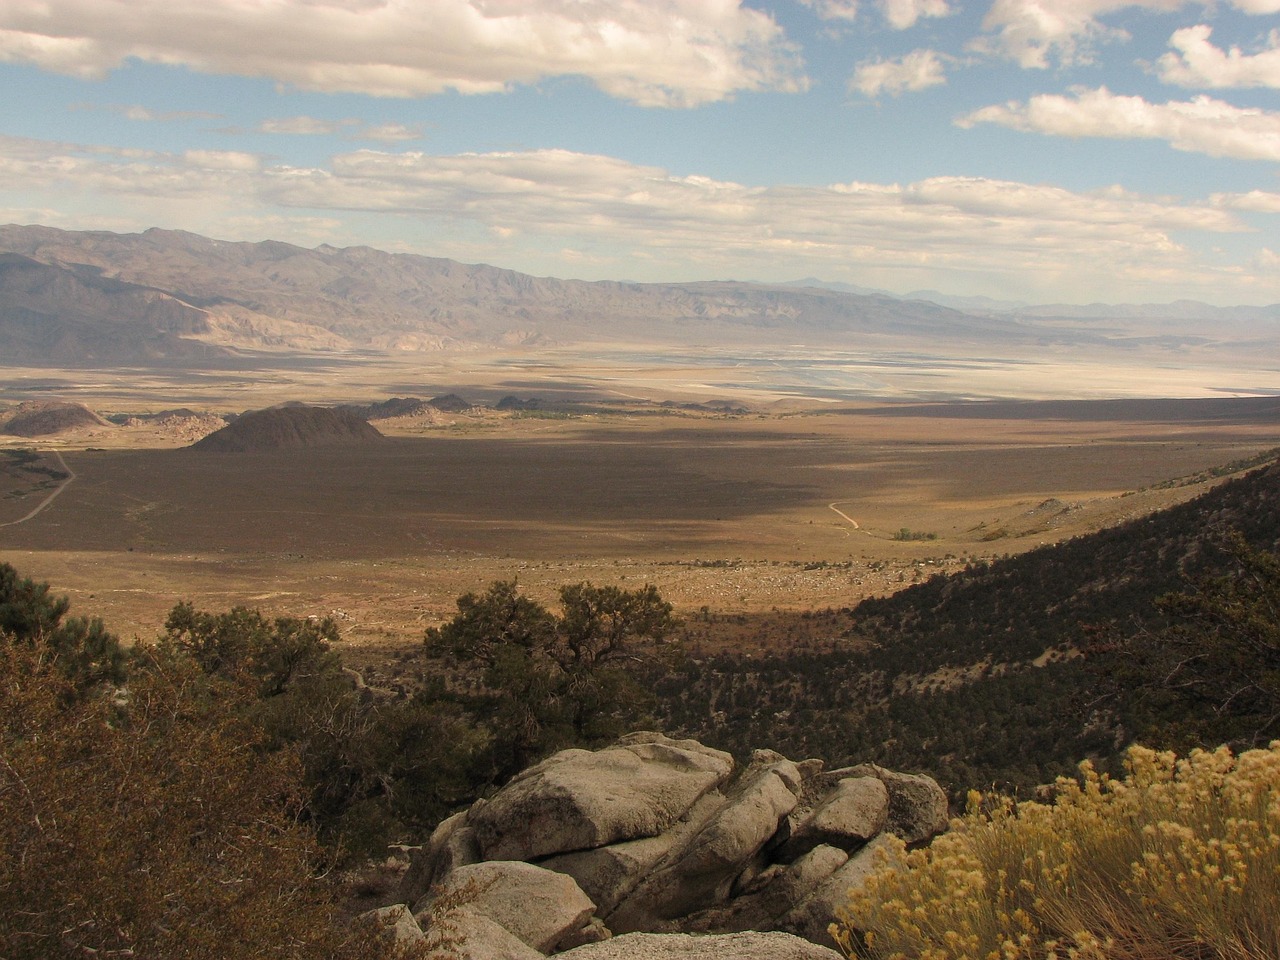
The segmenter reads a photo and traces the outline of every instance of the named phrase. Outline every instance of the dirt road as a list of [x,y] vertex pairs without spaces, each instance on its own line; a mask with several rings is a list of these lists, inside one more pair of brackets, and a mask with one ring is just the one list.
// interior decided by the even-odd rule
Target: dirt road
[[59,451],[53,450],[51,453],[67,476],[47,497],[32,510],[24,516],[16,520],[4,523],[0,523],[0,527],[18,525],[34,518],[51,505],[54,500],[76,479],[76,475],[67,464]]

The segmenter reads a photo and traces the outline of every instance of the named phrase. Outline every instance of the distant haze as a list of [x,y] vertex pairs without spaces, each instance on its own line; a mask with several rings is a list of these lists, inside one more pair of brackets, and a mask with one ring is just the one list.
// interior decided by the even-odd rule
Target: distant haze
[[[1038,306],[981,299],[900,297],[811,280],[779,286],[734,282],[654,284],[538,278],[496,267],[354,247],[308,249],[278,242],[225,242],[177,231],[150,230],[136,235],[12,226],[0,227],[0,355],[8,365],[50,366],[173,365],[216,362],[219,357],[343,356],[362,351],[404,356],[602,350],[652,355],[656,364],[737,364],[755,380],[767,364],[771,384],[784,395],[831,396],[881,392],[884,369],[912,370],[928,377],[933,368],[964,369],[972,387],[949,385],[941,392],[1000,397],[999,377],[1014,363],[1061,383],[1061,396],[1152,391],[1164,379],[1172,395],[1280,391],[1280,306],[1224,308],[1193,302],[1153,305]],[[1086,382],[1098,368],[1109,368],[1125,391]]]

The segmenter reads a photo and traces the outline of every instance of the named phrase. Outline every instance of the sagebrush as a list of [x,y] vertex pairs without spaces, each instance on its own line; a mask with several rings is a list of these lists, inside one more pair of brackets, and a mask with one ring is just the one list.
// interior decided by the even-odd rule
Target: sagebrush
[[900,844],[883,854],[884,861],[866,884],[854,890],[831,931],[849,956],[922,960],[1049,958],[1249,960],[1280,955],[1280,747],[1280,742],[1236,755],[1228,749],[1195,750],[1184,758],[1136,746],[1127,753],[1128,776],[1114,780],[1083,764],[1078,779],[1059,780],[1052,804],[972,797],[970,812],[928,848],[907,852]]

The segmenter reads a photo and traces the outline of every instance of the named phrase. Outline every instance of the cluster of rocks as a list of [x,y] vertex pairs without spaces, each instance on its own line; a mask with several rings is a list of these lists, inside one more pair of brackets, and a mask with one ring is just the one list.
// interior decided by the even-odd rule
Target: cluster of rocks
[[522,773],[494,796],[443,822],[414,856],[397,895],[402,903],[382,910],[401,938],[442,937],[475,960],[535,960],[555,953],[569,960],[606,960],[613,957],[759,957],[828,960],[837,957],[828,930],[837,908],[877,864],[875,853],[890,833],[911,844],[924,842],[947,826],[947,797],[933,780],[866,765],[826,771],[818,759],[794,762],[772,751],[759,751],[739,770],[730,755],[695,742],[638,732],[601,751],[565,750]]

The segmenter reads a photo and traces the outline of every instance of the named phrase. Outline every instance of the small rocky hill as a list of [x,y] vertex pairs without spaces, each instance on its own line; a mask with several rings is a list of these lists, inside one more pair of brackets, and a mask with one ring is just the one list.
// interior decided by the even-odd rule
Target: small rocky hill
[[50,436],[88,427],[104,427],[110,424],[83,404],[61,401],[44,401],[21,404],[0,427],[0,432],[7,435],[31,438],[45,436]]
[[413,397],[397,397],[382,401],[360,405],[352,404],[341,407],[369,421],[425,417],[432,417],[439,413],[460,413],[472,408],[473,404],[455,394],[449,394],[428,399]]
[[[947,827],[947,798],[933,780],[865,765],[827,771],[820,760],[792,761],[772,751],[758,749],[741,769],[730,755],[690,740],[674,740],[656,733],[634,733],[601,750],[566,749],[518,775],[498,793],[443,822],[417,852],[395,898],[400,902],[382,909],[383,917],[399,920],[398,935],[408,942],[425,938],[420,925],[446,923],[465,956],[537,960],[550,954],[580,960],[638,957],[839,960],[827,928],[850,888],[866,879],[892,834],[907,844],[922,844]],[[436,901],[462,903],[442,916]]]
[[251,452],[342,445],[357,445],[381,442],[384,436],[363,418],[349,410],[297,405],[291,405],[246,413],[227,425],[191,445],[189,449],[208,452]]

